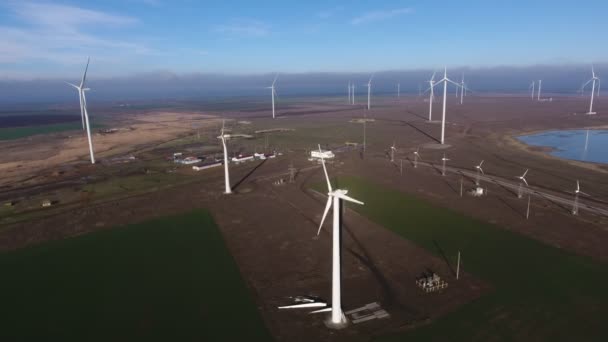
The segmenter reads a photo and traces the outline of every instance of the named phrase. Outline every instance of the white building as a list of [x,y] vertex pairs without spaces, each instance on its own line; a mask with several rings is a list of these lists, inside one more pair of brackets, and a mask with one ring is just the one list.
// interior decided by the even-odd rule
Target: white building
[[333,159],[335,156],[333,152],[329,150],[320,150],[322,151],[316,150],[312,150],[311,153],[311,160],[316,159],[322,159],[320,158],[327,159]]
[[223,164],[221,163],[212,163],[214,164],[210,164],[199,166],[194,166],[192,167],[194,171],[199,171],[215,167],[221,166]]
[[234,157],[230,160],[233,162],[238,163],[249,161],[250,161],[254,160],[254,156],[252,155],[247,156],[243,155],[239,155],[238,157]]

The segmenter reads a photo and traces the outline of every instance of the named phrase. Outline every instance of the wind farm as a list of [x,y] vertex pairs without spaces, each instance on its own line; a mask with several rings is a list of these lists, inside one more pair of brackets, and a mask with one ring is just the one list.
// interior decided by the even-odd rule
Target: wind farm
[[[1,341],[82,341],[94,336],[106,340],[345,341],[549,341],[606,340],[604,323],[608,308],[608,181],[607,137],[608,105],[600,89],[600,78],[608,64],[582,59],[577,65],[510,65],[502,69],[476,61],[464,62],[444,45],[438,50],[419,42],[410,55],[426,54],[418,66],[403,51],[390,63],[391,49],[377,34],[384,22],[419,14],[412,10],[373,11],[342,23],[359,36],[324,44],[305,35],[334,36],[325,27],[343,19],[346,6],[316,13],[317,23],[293,40],[279,19],[268,24],[252,19],[236,19],[209,27],[213,50],[201,51],[191,48],[154,50],[123,42],[103,40],[104,49],[138,50],[133,59],[109,58],[102,48],[64,60],[53,69],[59,76],[49,80],[14,80],[0,88],[11,98],[26,88],[28,101],[0,100],[0,204],[0,291],[4,294]],[[128,32],[144,22],[119,16],[97,15],[94,9],[68,12],[109,29]],[[192,75],[168,72],[136,74],[145,68],[148,59],[158,59],[181,70],[206,70]],[[88,21],[52,26],[64,35]],[[76,37],[88,44],[99,44],[92,32]],[[490,39],[487,45],[466,55],[499,48]],[[150,10],[171,12],[173,8],[161,2]],[[299,25],[300,10],[289,17],[290,25]],[[222,48],[239,52],[216,57]],[[314,71],[321,61],[331,71]],[[113,77],[107,65],[113,63],[119,76]],[[33,59],[34,73],[45,69]]]

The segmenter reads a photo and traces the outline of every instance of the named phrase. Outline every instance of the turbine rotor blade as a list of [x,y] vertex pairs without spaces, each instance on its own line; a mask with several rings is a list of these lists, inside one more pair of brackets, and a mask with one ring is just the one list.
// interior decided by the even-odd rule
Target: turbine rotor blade
[[339,193],[335,195],[335,196],[341,199],[351,202],[362,205],[364,205],[364,203],[346,195],[346,194]]
[[318,229],[317,236],[319,235],[322,228],[324,222],[328,213],[330,208],[331,208],[333,200],[331,195],[329,195],[328,198],[324,212]]
[[88,57],[87,62],[83,76],[81,82],[80,87],[82,88],[84,86],[86,79],[86,77],[90,61],[90,57]]

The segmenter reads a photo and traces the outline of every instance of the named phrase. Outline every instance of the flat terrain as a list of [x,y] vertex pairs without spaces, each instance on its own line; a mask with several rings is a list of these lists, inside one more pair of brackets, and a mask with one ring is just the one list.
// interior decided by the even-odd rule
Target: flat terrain
[[[571,207],[533,193],[530,218],[525,219],[526,199],[519,199],[511,189],[492,182],[482,182],[490,196],[479,198],[459,194],[460,183],[466,192],[474,182],[457,171],[470,170],[483,159],[485,172],[491,177],[516,184],[515,177],[529,167],[528,180],[531,190],[571,199],[577,178],[591,196],[580,200],[587,204],[608,209],[608,166],[560,160],[516,141],[514,135],[548,129],[607,127],[608,107],[598,103],[596,116],[581,115],[587,101],[576,97],[558,97],[552,102],[538,103],[523,97],[466,97],[464,106],[449,97],[445,146],[437,144],[441,125],[427,121],[429,104],[416,97],[375,97],[371,111],[341,103],[343,99],[312,99],[278,104],[279,119],[270,120],[268,108],[262,102],[189,106],[181,110],[185,118],[167,111],[152,111],[123,119],[133,125],[144,115],[155,138],[129,141],[137,130],[117,133],[130,136],[100,154],[101,164],[86,165],[86,144],[60,163],[38,164],[23,153],[39,142],[12,141],[22,147],[17,158],[23,158],[33,172],[20,174],[18,164],[0,189],[0,199],[14,204],[0,208],[0,249],[8,250],[179,213],[200,207],[210,210],[270,332],[278,341],[365,340],[387,335],[414,340],[444,340],[447,333],[455,340],[572,340],[580,336],[593,341],[608,336],[599,319],[605,315],[606,262],[608,258],[608,217],[582,210],[579,216],[570,215]],[[312,189],[323,190],[319,167],[307,160],[308,152],[319,144],[335,151],[338,157],[329,167],[331,176],[367,205],[345,211],[344,256],[344,309],[351,309],[370,302],[379,302],[391,315],[391,319],[359,325],[339,332],[325,330],[322,317],[300,312],[280,312],[275,307],[286,303],[288,296],[308,294],[329,298],[330,237],[326,227],[318,239],[315,235],[326,198]],[[219,117],[228,117],[227,126],[233,133],[253,134],[254,138],[230,140],[229,153],[283,152],[279,158],[230,166],[234,196],[223,196],[223,170],[219,168],[196,172],[165,159],[175,151],[213,156],[220,152],[217,137]],[[412,282],[425,269],[435,270],[451,284],[445,293],[424,295]],[[463,253],[463,279],[455,281],[453,271],[457,250]],[[299,170],[295,184],[273,185],[279,179],[286,180],[290,163]],[[442,154],[448,154],[450,171],[444,178],[440,173]],[[112,163],[112,158],[129,153],[137,158],[130,163]],[[414,168],[413,153],[418,147],[424,163]],[[394,164],[389,161],[388,151],[393,142],[397,147]],[[39,207],[45,197],[57,201],[50,209]],[[374,119],[364,124],[351,122],[352,118]],[[254,131],[271,129],[277,132],[258,134]],[[435,105],[434,120],[441,114]],[[346,142],[360,144],[356,147],[345,146]],[[361,146],[365,134],[366,149]]]
[[0,291],[3,295],[2,326],[0,339],[4,341],[39,341],[44,340],[67,341],[170,341],[233,340],[266,341],[270,338],[244,284],[233,259],[226,249],[222,238],[210,215],[203,210],[188,213],[55,242],[0,255],[0,272],[3,276]]
[[341,185],[357,198],[382,198],[384,201],[368,201],[365,206],[351,207],[381,225],[441,257],[446,255],[454,266],[454,255],[460,250],[462,254],[462,269],[491,283],[494,291],[426,327],[415,330],[398,338],[383,338],[379,340],[444,341],[447,335],[451,341],[571,341],[576,340],[603,341],[608,333],[608,329],[603,322],[608,310],[608,296],[605,290],[608,286],[608,265],[594,262],[589,258],[577,256],[504,230],[425,203],[412,196],[389,190],[358,178],[343,177],[339,179]]

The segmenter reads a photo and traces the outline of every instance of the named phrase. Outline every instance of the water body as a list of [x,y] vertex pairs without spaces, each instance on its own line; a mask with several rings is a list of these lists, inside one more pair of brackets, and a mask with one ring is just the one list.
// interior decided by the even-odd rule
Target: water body
[[608,164],[608,130],[558,130],[554,131],[548,131],[535,134],[519,136],[519,140],[529,145],[536,146],[549,147],[553,149],[550,154],[554,156],[566,159],[588,162],[603,163]]

